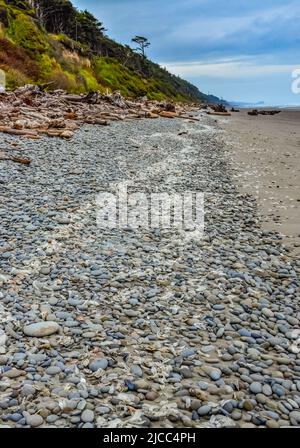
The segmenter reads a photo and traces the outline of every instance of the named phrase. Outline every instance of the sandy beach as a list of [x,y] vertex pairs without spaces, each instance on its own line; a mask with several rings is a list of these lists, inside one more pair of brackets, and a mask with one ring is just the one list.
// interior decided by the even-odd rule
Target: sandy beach
[[242,110],[238,113],[233,113],[231,117],[218,119],[226,134],[226,140],[228,144],[227,153],[234,171],[234,180],[241,191],[248,192],[256,197],[262,217],[262,224],[265,229],[277,231],[284,235],[284,241],[295,253],[300,254],[300,136],[300,109],[283,109],[280,114],[273,116],[248,116],[248,110]]

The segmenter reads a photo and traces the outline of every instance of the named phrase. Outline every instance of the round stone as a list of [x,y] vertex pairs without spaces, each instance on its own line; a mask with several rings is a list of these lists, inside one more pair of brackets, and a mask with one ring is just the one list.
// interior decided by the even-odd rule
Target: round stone
[[94,420],[94,412],[88,409],[87,409],[83,411],[81,415],[81,421],[85,423],[92,423]]
[[44,321],[46,322],[41,322],[35,323],[25,326],[23,330],[25,335],[32,337],[42,337],[49,336],[56,333],[60,330],[60,326],[55,322],[51,322],[51,321],[48,322]]
[[46,419],[47,423],[51,424],[58,420],[60,418],[56,415],[53,414],[49,415]]
[[22,388],[21,391],[21,395],[23,396],[27,396],[34,395],[36,391],[36,390],[33,386],[29,384],[25,384]]
[[198,410],[198,412],[197,410],[199,416],[204,416],[210,413],[212,408],[208,405],[203,405],[205,406],[201,406]]
[[[8,357],[4,355],[0,355],[0,366],[2,366],[6,364],[7,364],[8,360]],[[300,387],[300,383],[299,381],[299,385]],[[299,389],[300,391],[300,388]]]
[[96,413],[102,415],[108,414],[111,413],[111,409],[109,407],[103,406],[98,406],[96,409]]
[[50,366],[50,367],[46,369],[46,374],[51,375],[56,375],[60,373],[61,371],[61,369],[57,366]]
[[131,372],[134,376],[138,377],[142,377],[143,376],[143,372],[140,366],[138,365],[133,365],[131,368]]
[[60,217],[57,217],[56,221],[60,224],[64,224],[65,225],[70,224],[70,219],[68,217],[62,216],[58,216]]
[[274,314],[271,310],[267,308],[263,308],[262,310],[262,314],[267,317],[270,318],[274,317]]
[[228,402],[223,405],[223,409],[227,412],[230,413],[233,411],[234,407],[231,401]]
[[247,400],[247,398],[243,403],[243,408],[248,411],[252,411],[254,408],[254,406],[251,400]]
[[107,359],[103,358],[104,359],[99,359],[92,361],[89,365],[89,369],[93,371],[94,372],[98,371],[100,369],[104,370],[108,367],[108,363]]
[[267,400],[266,396],[264,394],[260,393],[256,395],[256,401],[261,404],[265,404]]
[[217,370],[212,370],[209,375],[210,375],[210,378],[214,381],[218,381],[221,377],[222,374],[221,371]]
[[10,417],[11,420],[15,422],[19,422],[22,418],[22,415],[18,413],[13,413]]
[[1,328],[0,331],[0,347],[3,346],[5,346],[7,341],[7,336]]
[[198,410],[201,406],[202,402],[200,400],[196,399],[194,400],[192,400],[191,405],[191,410]]
[[242,414],[239,410],[235,409],[231,414],[231,418],[236,421],[241,419],[242,418]]
[[146,397],[145,395],[146,400],[151,401],[153,401],[157,399],[158,397],[158,393],[153,391],[149,391],[148,393],[147,391]]
[[33,428],[38,427],[42,425],[44,421],[42,417],[41,416],[37,414],[32,414],[34,415],[28,415],[26,418],[26,424]]
[[262,389],[262,393],[267,396],[271,396],[273,392],[272,393],[272,389],[268,384],[264,384],[266,385],[263,385]]
[[275,384],[272,388],[274,393],[275,394],[279,397],[283,396],[285,395],[285,391],[284,387],[280,386],[282,385]]
[[242,337],[251,337],[251,332],[249,330],[245,329],[240,329],[239,331],[239,335]]
[[250,391],[254,394],[258,394],[262,393],[262,385],[258,382],[254,382],[250,384]]
[[290,411],[289,418],[294,420],[298,423],[300,423],[300,411],[292,411],[291,413]]

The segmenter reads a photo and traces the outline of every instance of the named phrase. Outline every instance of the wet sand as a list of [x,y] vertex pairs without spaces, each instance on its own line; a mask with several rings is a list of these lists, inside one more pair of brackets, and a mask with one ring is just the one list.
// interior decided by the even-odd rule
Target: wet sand
[[231,117],[217,119],[224,132],[228,143],[227,154],[234,171],[234,179],[240,190],[253,194],[257,199],[262,217],[262,224],[265,229],[277,231],[284,235],[285,243],[292,248],[295,253],[300,254],[300,109],[284,109],[280,114],[273,116],[249,116],[246,110],[242,110],[238,113],[233,113]]

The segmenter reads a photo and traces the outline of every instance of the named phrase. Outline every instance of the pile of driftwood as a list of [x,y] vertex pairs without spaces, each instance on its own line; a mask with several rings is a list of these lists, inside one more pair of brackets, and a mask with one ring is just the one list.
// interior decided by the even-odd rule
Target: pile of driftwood
[[230,116],[231,114],[226,108],[224,104],[213,104],[209,106],[211,110],[212,111],[207,111],[207,114],[211,115],[226,116]]
[[126,100],[117,92],[105,96],[98,93],[83,95],[71,95],[61,90],[45,93],[38,86],[27,85],[12,92],[0,94],[0,132],[37,139],[43,134],[70,139],[78,127],[85,123],[107,126],[112,121],[136,118],[156,118],[160,116],[171,118],[177,117],[188,118],[184,116],[188,109],[182,105],[178,106],[170,103],[161,103],[148,100],[144,98],[139,101],[132,101]]
[[[191,112],[199,110],[199,105],[180,105],[167,102],[150,101],[145,97],[138,100],[128,100],[123,98],[119,92],[105,95],[96,92],[85,95],[72,95],[60,90],[44,92],[43,86],[27,85],[10,92],[0,93],[0,132],[28,139],[39,139],[42,135],[71,139],[78,128],[85,123],[96,125],[107,126],[113,121],[146,118],[154,119],[159,117],[172,118],[179,118],[191,120],[196,120]],[[6,155],[1,148],[0,159],[10,160],[28,165],[30,160]]]
[[282,111],[278,110],[259,110],[255,109],[253,110],[248,112],[248,115],[252,116],[265,115],[270,115],[272,116],[280,113]]

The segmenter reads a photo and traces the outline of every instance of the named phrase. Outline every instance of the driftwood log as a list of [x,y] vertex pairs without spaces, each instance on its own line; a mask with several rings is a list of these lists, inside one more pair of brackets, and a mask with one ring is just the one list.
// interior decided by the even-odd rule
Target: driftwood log
[[0,126],[0,132],[6,133],[12,135],[20,135],[27,136],[31,135],[32,136],[36,136],[38,135],[37,131],[34,131],[30,129],[17,129],[11,128],[4,126]]
[[3,152],[0,152],[0,160],[6,160],[11,161],[25,165],[30,165],[31,161],[29,159],[20,157],[12,156],[8,155]]
[[224,104],[213,104],[209,106],[214,112],[225,113],[227,112],[227,110]]

